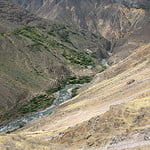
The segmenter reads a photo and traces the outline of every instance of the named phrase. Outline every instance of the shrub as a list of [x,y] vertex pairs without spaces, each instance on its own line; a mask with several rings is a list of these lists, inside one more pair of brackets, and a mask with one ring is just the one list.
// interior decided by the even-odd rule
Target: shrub
[[92,52],[91,55],[91,57],[96,58],[97,58],[97,56],[96,52]]
[[95,66],[95,64],[91,58],[85,53],[81,52],[77,52],[73,50],[64,50],[62,54],[65,58],[71,62],[71,64],[77,64],[85,66],[85,67],[90,66]]
[[47,94],[52,94],[60,90],[62,88],[59,86],[55,88],[51,88],[47,90],[46,91]]
[[19,128],[21,128],[25,126],[25,123],[21,123],[20,125],[19,123]]
[[74,76],[70,76],[66,78],[67,79],[62,80],[61,84],[63,85],[76,84],[81,84],[90,82],[92,80],[92,76],[82,76],[78,77]]
[[53,97],[49,97],[46,95],[41,95],[37,96],[33,98],[27,103],[20,107],[18,110],[20,113],[24,114],[37,111],[37,110],[48,107],[48,106],[52,105],[53,102],[55,98]]

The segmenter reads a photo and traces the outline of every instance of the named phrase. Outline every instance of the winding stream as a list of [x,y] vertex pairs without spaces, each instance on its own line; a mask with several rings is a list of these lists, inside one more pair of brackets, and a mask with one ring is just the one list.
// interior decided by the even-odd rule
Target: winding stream
[[0,133],[5,132],[12,131],[17,129],[23,126],[29,122],[37,119],[49,114],[53,112],[53,111],[56,107],[57,106],[63,102],[68,100],[71,99],[72,92],[71,92],[73,88],[77,87],[78,86],[82,86],[79,84],[75,84],[71,85],[67,85],[62,89],[56,93],[56,99],[53,104],[49,107],[41,111],[30,114],[19,119],[11,122],[8,124],[4,126],[0,127]]

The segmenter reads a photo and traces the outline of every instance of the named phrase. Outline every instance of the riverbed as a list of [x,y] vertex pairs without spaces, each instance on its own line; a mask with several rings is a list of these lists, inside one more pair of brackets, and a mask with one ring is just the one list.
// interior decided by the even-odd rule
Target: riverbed
[[51,114],[57,106],[65,101],[69,100],[70,98],[71,100],[72,91],[71,93],[72,89],[73,89],[78,86],[82,86],[79,84],[74,84],[70,85],[67,85],[62,89],[59,91],[54,94],[56,94],[56,98],[53,104],[49,107],[41,111],[33,113],[16,120],[11,122],[8,124],[4,126],[0,127],[0,133],[6,132],[10,132],[15,130],[24,126],[31,121],[36,120],[43,117],[44,116]]

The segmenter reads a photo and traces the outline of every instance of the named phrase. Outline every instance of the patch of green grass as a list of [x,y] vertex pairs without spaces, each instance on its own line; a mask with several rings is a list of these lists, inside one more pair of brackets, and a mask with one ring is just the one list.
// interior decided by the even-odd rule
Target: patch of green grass
[[46,95],[40,95],[38,96],[37,96],[33,98],[27,103],[21,106],[18,110],[20,113],[24,114],[28,113],[35,112],[40,109],[43,109],[47,107],[52,105],[55,98],[51,96],[52,97],[50,97]]

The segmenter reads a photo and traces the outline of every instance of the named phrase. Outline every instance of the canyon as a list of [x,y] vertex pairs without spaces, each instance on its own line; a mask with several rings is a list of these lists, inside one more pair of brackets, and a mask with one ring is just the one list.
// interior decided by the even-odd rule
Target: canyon
[[25,126],[20,126],[20,129],[5,133],[0,133],[0,149],[29,150],[27,149],[62,150],[93,149],[108,150],[106,149],[148,150],[150,143],[149,117],[150,103],[150,43],[150,0],[55,0],[0,0],[0,90],[0,126],[5,125],[10,122],[35,112],[41,111],[52,104],[56,93],[67,85],[81,83],[87,83],[75,90],[74,97],[56,107],[53,112],[42,118],[30,122]]

